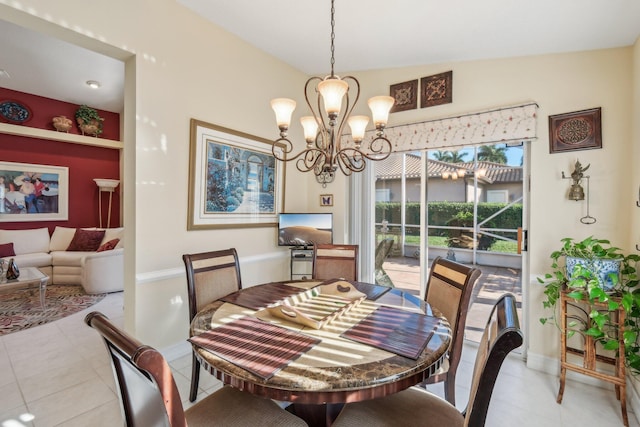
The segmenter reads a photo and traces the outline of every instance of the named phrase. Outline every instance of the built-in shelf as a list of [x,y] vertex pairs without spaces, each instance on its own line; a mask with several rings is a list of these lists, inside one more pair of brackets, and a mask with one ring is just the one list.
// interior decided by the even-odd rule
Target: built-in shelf
[[120,141],[103,139],[96,137],[73,134],[23,126],[3,123],[0,123],[0,134],[5,134],[21,136],[70,143],[94,146],[99,147],[117,149],[124,149],[124,144]]

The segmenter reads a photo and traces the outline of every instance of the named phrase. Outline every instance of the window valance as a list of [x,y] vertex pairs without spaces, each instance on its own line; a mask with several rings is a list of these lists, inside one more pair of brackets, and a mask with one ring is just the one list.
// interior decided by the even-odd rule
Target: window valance
[[[537,138],[536,134],[537,124],[537,104],[533,103],[500,108],[479,112],[470,113],[457,116],[389,127],[385,130],[387,137],[392,142],[392,151],[399,152],[429,149],[442,149],[466,146],[505,142],[523,141]],[[374,136],[375,129],[368,132],[367,137]]]

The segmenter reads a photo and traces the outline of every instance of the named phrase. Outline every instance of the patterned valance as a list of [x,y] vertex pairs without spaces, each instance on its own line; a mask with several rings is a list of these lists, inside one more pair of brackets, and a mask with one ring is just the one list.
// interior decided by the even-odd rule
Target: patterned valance
[[[386,127],[386,135],[392,144],[392,151],[399,152],[429,149],[445,149],[451,147],[459,147],[504,142],[524,141],[536,138],[537,103],[528,104],[501,108],[451,117],[401,125]],[[375,131],[368,131],[366,137],[372,137]]]

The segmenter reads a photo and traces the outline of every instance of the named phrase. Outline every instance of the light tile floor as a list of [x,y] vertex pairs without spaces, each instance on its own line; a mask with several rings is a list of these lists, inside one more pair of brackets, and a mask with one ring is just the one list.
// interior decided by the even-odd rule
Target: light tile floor
[[[104,313],[118,325],[122,324],[122,293],[109,294],[105,299],[91,308],[52,323],[0,337],[0,427],[35,427],[110,427],[122,425],[118,400],[106,350],[98,334],[83,323],[84,316],[94,309]],[[494,391],[486,427],[537,427],[543,425],[547,427],[589,426],[610,427],[622,425],[619,406],[612,389],[604,389],[568,381],[562,405],[558,405],[555,400],[558,383],[557,377],[528,369],[518,356],[509,356],[502,368]],[[463,354],[463,360],[458,373],[458,406],[466,405],[468,389],[475,349],[473,344],[466,344]],[[179,391],[187,407],[188,401],[191,356],[188,354],[170,362]],[[201,389],[200,398],[220,388],[220,383],[203,370],[200,383]],[[631,427],[640,427],[633,413],[629,413]],[[442,395],[442,385],[433,385],[429,389]]]

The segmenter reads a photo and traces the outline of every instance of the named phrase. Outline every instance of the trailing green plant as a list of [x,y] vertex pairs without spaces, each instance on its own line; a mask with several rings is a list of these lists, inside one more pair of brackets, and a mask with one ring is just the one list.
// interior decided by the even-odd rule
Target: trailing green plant
[[103,129],[103,122],[104,120],[95,109],[83,104],[76,110],[75,117],[77,122],[79,126],[85,125],[89,125],[94,121],[97,127],[96,136],[102,133]]
[[[640,260],[640,256],[635,254],[624,254],[620,248],[611,245],[609,240],[597,239],[592,236],[580,241],[569,238],[561,239],[562,245],[560,249],[552,252],[550,256],[552,272],[537,280],[545,286],[544,293],[543,308],[552,310],[552,316],[540,318],[540,323],[545,324],[551,321],[557,326],[557,304],[563,291],[567,292],[568,297],[593,304],[602,303],[599,309],[593,308],[589,316],[592,321],[590,327],[580,332],[592,337],[607,350],[616,351],[619,347],[619,339],[623,339],[626,364],[634,375],[640,374],[640,293],[636,264]],[[605,290],[599,276],[589,261],[602,260],[618,260],[620,264],[619,274],[609,274],[608,278],[611,289]],[[611,315],[616,312],[622,305],[625,315],[622,337],[618,337],[612,326]],[[569,275],[566,266],[566,257],[583,258],[586,262],[576,263]],[[577,322],[571,321],[568,325],[568,338],[576,332]]]

